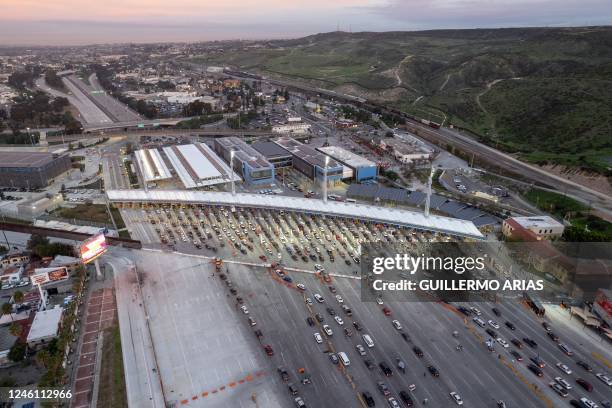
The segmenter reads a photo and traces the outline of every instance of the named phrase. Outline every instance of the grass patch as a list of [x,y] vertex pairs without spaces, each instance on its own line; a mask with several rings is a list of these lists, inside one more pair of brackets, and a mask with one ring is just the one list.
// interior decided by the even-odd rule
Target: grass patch
[[575,213],[589,209],[583,204],[569,197],[556,193],[535,189],[531,189],[524,194],[524,197],[538,208],[560,218],[565,218],[568,213]]
[[104,330],[104,337],[102,349],[102,358],[97,406],[103,408],[128,408],[124,369],[122,358],[122,352],[119,325],[114,326]]
[[[101,204],[80,204],[72,208],[61,207],[52,213],[53,216],[69,219],[74,219],[106,224],[113,224],[109,216],[105,205]],[[111,208],[111,212],[118,228],[124,228],[125,225],[118,209],[116,208]]]

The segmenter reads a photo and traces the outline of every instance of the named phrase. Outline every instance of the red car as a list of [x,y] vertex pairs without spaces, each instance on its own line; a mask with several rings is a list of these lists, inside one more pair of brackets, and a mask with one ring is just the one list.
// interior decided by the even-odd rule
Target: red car
[[274,352],[271,346],[269,345],[265,345],[264,348],[265,351],[268,356],[273,356],[274,354]]
[[385,316],[390,316],[391,314],[391,312],[389,308],[385,307],[384,306],[382,310]]
[[593,386],[587,381],[581,378],[576,379],[576,381],[579,385],[587,391],[590,392],[593,390]]

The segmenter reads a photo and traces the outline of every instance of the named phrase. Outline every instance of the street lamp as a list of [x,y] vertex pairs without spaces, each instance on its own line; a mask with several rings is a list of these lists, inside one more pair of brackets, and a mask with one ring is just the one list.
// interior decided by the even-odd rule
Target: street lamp
[[33,140],[31,135],[30,133],[30,129],[28,126],[26,129],[28,136],[30,139],[32,146],[34,146]]
[[233,162],[234,160],[235,152],[236,151],[232,150],[230,152],[230,170],[231,184],[232,194],[234,197],[235,193],[235,189],[234,172]]
[[329,156],[326,156],[325,158],[325,162],[323,188],[323,199],[324,203],[327,203],[327,176],[329,161]]

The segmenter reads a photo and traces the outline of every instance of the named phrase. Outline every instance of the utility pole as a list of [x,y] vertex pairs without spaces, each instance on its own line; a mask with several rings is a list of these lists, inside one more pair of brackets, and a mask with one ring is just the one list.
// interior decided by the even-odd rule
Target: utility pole
[[233,162],[234,160],[235,152],[236,151],[232,150],[230,152],[230,170],[231,184],[232,196],[235,196],[235,190],[234,171]]
[[327,175],[329,160],[329,156],[326,156],[325,158],[325,162],[323,188],[323,201],[326,205],[327,201]]
[[426,199],[424,213],[425,217],[429,217],[430,209],[430,203],[432,191],[432,186],[433,178],[435,171],[434,167],[432,167],[428,181],[428,185]]

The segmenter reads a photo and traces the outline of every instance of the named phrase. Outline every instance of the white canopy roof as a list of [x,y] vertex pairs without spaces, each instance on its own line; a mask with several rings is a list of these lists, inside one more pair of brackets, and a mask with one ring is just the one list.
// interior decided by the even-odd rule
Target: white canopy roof
[[426,216],[420,212],[402,209],[343,202],[329,201],[325,203],[319,200],[297,197],[277,196],[238,193],[234,195],[226,192],[216,192],[169,190],[110,190],[105,192],[111,202],[158,202],[187,203],[236,206],[245,207],[271,208],[315,214],[321,214],[360,219],[396,225],[408,226],[413,228],[445,233],[452,235],[480,239],[484,237],[471,221],[435,215]]

